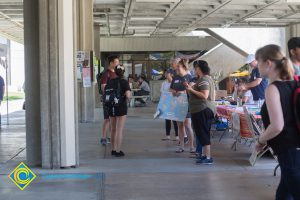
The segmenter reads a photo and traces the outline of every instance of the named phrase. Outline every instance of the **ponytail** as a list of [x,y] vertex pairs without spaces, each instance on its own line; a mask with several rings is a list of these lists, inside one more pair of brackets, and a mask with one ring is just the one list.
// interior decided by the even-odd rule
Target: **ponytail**
[[291,80],[293,77],[293,69],[292,69],[290,61],[285,57],[284,57],[280,60],[280,64],[277,66],[276,64],[276,69],[278,69],[280,78],[283,80]]
[[182,65],[182,66],[187,72],[188,68],[188,59],[181,59],[178,64]]
[[275,71],[276,69],[279,73],[279,77],[283,80],[291,80],[293,76],[293,71],[292,66],[289,60],[285,57],[281,51],[281,48],[277,45],[276,45],[270,44],[272,45],[267,45],[257,50],[256,55],[256,60],[261,60],[265,63],[268,59],[269,60],[275,63]]

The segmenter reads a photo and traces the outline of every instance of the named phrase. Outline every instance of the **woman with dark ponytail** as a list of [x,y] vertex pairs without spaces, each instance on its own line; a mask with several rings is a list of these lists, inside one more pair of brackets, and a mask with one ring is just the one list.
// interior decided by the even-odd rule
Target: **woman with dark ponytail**
[[119,90],[120,95],[120,99],[118,99],[118,105],[113,105],[109,106],[109,117],[112,131],[111,136],[112,155],[118,157],[123,157],[125,154],[121,149],[123,138],[123,131],[125,124],[127,116],[127,101],[130,97],[131,94],[130,89],[129,83],[128,81],[124,79],[125,68],[123,66],[119,65],[115,67],[115,72],[118,77],[110,80],[109,85],[111,84],[112,86],[115,90]]
[[269,79],[269,84],[265,92],[265,102],[261,109],[262,120],[265,127],[265,131],[259,138],[256,144],[256,148],[259,152],[267,145],[269,145],[277,156],[281,170],[281,179],[276,194],[276,200],[293,200],[300,199],[300,134],[297,128],[295,119],[293,115],[294,108],[292,103],[293,93],[296,87],[294,81],[291,81],[293,74],[292,66],[289,60],[283,55],[279,46],[275,45],[268,45],[259,49],[256,53],[256,57],[260,74],[264,77]]

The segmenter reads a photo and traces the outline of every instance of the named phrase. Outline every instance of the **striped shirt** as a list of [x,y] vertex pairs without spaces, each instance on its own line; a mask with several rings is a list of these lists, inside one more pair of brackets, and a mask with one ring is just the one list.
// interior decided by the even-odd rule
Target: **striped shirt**
[[204,77],[199,78],[196,83],[193,87],[194,90],[198,91],[202,91],[209,90],[209,94],[207,99],[204,99],[200,98],[194,94],[190,94],[189,103],[190,108],[190,112],[193,113],[199,112],[206,109],[206,108],[210,108],[213,112],[215,115],[216,109],[215,111],[214,98],[215,100],[214,94],[215,96],[214,88],[214,84],[212,79],[208,76],[204,76]]

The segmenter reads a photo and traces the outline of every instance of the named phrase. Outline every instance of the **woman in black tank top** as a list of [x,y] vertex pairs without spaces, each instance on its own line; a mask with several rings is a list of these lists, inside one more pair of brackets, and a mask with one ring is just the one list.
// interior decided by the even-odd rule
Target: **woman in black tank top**
[[260,151],[266,144],[270,146],[278,157],[279,164],[281,169],[281,180],[276,193],[276,200],[300,200],[300,133],[296,126],[296,122],[293,115],[293,107],[292,98],[295,87],[294,81],[291,81],[293,72],[291,63],[281,52],[280,46],[275,45],[268,45],[256,51],[256,57],[260,74],[264,77],[269,79],[270,83],[265,92],[265,102],[261,110],[263,123],[265,127],[265,131],[259,138],[256,145],[256,149]]

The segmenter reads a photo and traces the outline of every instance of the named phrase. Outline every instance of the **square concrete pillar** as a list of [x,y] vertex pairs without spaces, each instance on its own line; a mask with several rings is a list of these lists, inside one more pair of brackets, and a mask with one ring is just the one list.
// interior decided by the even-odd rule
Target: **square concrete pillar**
[[73,0],[24,0],[25,43],[25,67],[26,71],[25,75],[26,85],[26,123],[27,160],[29,165],[42,165],[43,168],[54,168],[78,166],[77,123],[75,101],[75,79],[73,25]]
[[[93,6],[94,0],[74,0],[75,10],[74,8],[75,16],[75,28],[76,32],[75,47],[76,51],[94,51],[94,33],[93,10]],[[94,122],[95,118],[94,112],[95,110],[95,84],[92,84],[92,87],[88,88],[84,88],[82,83],[80,83],[77,91],[80,98],[78,99],[79,111],[79,115],[78,117],[80,122],[85,123],[90,122]]]

